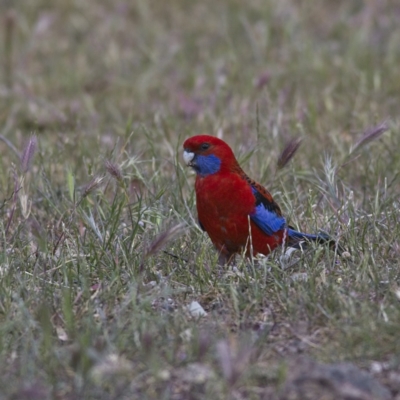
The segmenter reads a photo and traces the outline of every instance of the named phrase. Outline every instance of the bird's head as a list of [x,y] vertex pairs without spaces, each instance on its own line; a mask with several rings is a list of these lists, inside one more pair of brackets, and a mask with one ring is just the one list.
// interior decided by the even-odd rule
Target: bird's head
[[231,170],[238,165],[235,157],[230,147],[222,140],[216,137],[207,135],[199,135],[190,138],[185,141],[183,145],[184,150],[183,157],[186,164],[194,169],[197,174],[204,177],[224,170]]

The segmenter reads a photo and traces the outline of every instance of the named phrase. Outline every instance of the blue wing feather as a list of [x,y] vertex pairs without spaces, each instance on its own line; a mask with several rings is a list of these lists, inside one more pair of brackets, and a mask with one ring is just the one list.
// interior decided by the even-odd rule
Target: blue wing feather
[[252,185],[252,190],[255,196],[256,205],[254,213],[250,215],[251,220],[261,229],[268,235],[272,235],[280,230],[284,229],[286,225],[286,221],[284,217],[278,213],[276,208],[274,207],[274,203],[269,204],[264,197],[261,200],[261,195],[259,191]]
[[261,204],[257,206],[254,214],[250,216],[251,220],[268,235],[272,235],[285,227],[286,223],[285,218],[276,214],[275,212],[268,210]]
[[262,230],[268,235],[272,235],[281,230],[287,228],[287,230],[289,241],[289,245],[295,245],[304,240],[313,241],[319,243],[327,242],[332,245],[336,243],[329,235],[324,232],[321,232],[317,234],[309,234],[297,231],[291,227],[287,226],[285,218],[282,215],[278,205],[273,200],[268,192],[264,193],[259,185],[251,183],[251,187],[255,198],[255,211],[250,216],[251,220]]

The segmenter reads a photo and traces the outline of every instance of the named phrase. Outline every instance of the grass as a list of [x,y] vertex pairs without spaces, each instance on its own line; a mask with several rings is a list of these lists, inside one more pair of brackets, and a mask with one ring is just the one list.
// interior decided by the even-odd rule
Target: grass
[[[370,373],[398,397],[400,305],[399,235],[400,149],[398,106],[400,99],[400,9],[396,2],[321,1],[316,4],[305,1],[202,1],[73,2],[36,0],[28,2],[2,3],[0,95],[1,211],[0,284],[0,399],[218,399],[284,399],[290,363],[300,354],[321,363],[349,362]],[[310,232],[322,229],[338,237],[348,254],[341,257],[320,246],[304,253],[298,252],[285,262],[280,251],[252,265],[238,258],[237,268],[219,269],[211,243],[196,224],[193,174],[183,166],[181,154],[183,139],[203,132],[222,135],[234,150],[246,172],[270,188],[291,224]],[[297,144],[298,137],[303,140],[293,159],[282,169],[283,149]],[[187,307],[196,300],[208,314],[202,317],[193,316]],[[385,132],[378,127],[385,120]]]

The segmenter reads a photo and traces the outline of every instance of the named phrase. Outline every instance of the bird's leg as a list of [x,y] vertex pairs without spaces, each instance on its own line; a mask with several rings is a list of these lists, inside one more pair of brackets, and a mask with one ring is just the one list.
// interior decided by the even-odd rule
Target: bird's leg
[[223,266],[227,264],[228,258],[226,254],[221,252],[220,251],[218,258],[218,264],[221,266]]
[[235,259],[235,254],[232,253],[222,252],[222,250],[219,254],[218,259],[218,263],[220,266],[229,265],[233,264]]

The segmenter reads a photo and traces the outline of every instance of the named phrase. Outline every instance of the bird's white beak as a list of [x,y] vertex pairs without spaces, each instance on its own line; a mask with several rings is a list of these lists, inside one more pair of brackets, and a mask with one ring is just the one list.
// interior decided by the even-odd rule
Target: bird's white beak
[[190,166],[195,156],[195,153],[184,150],[183,155],[184,160],[186,164],[186,165]]

